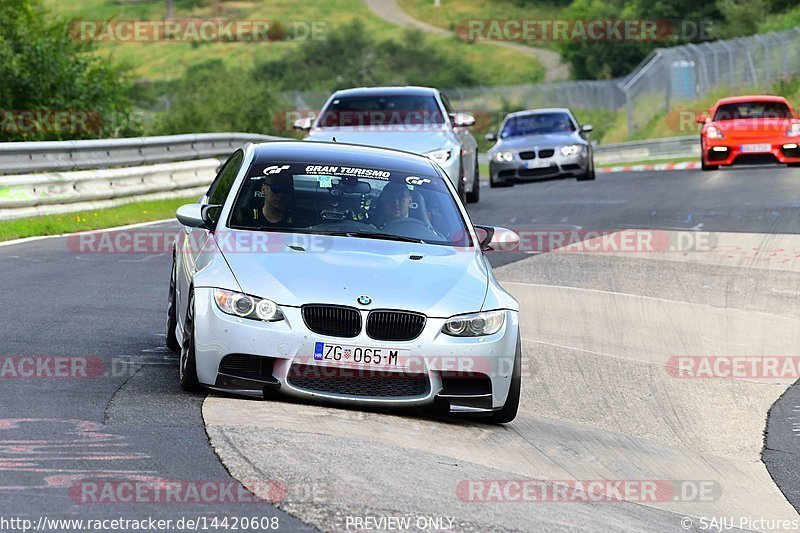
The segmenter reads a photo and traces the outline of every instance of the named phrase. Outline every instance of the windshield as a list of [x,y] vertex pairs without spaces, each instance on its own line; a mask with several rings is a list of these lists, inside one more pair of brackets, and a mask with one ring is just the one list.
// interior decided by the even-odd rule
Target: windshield
[[388,240],[404,240],[430,244],[465,247],[472,245],[466,226],[452,194],[441,177],[412,175],[391,170],[305,163],[253,163],[239,191],[229,218],[229,227],[236,229],[340,235],[362,238],[378,238]]
[[524,115],[519,115],[508,118],[504,124],[500,136],[503,138],[539,134],[564,133],[575,132],[575,127],[568,113],[558,112],[551,113],[539,113]]
[[787,105],[781,102],[750,101],[746,102],[726,104],[719,106],[712,120],[717,121],[740,119],[783,118],[791,118],[791,113]]
[[435,98],[429,95],[385,95],[380,95],[334,98],[322,113],[317,127],[326,127],[388,126],[430,124],[441,125],[445,123],[443,114]]

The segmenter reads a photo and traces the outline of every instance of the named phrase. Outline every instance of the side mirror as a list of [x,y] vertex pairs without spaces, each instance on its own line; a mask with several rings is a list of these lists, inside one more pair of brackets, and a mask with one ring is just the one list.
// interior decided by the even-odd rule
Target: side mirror
[[451,116],[454,127],[470,127],[475,125],[475,120],[474,116],[468,113],[455,113],[451,115]]
[[518,247],[520,240],[519,235],[515,232],[506,228],[498,227],[482,226],[476,225],[475,229],[480,241],[480,246],[482,251],[513,251]]
[[485,135],[485,139],[488,141],[492,142],[496,142],[498,137],[496,133],[492,132],[493,133],[488,133]]
[[589,124],[588,124],[581,126],[581,131],[585,133],[588,133],[593,131],[593,126]]
[[304,117],[294,121],[293,126],[294,129],[300,131],[309,131],[313,125],[314,117]]
[[703,114],[696,116],[695,122],[699,124],[705,124],[708,120],[708,116],[704,114]]
[[187,227],[200,228],[211,230],[214,226],[214,222],[210,215],[210,210],[219,209],[222,207],[218,205],[188,204],[179,207],[176,213],[176,217],[180,223]]

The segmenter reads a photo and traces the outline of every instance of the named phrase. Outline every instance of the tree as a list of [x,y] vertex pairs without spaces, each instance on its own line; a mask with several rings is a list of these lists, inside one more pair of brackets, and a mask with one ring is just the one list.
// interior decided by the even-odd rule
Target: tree
[[[94,54],[95,45],[91,42],[83,42],[71,35],[68,21],[52,19],[40,0],[0,0],[0,100],[3,110],[0,140],[40,140],[85,138],[136,133],[136,122],[131,119],[131,102],[128,94],[129,82],[125,70]],[[31,128],[31,123],[21,117],[34,111],[43,119]],[[50,122],[58,112],[73,118],[64,123]],[[81,123],[80,117],[89,115],[90,120]]]

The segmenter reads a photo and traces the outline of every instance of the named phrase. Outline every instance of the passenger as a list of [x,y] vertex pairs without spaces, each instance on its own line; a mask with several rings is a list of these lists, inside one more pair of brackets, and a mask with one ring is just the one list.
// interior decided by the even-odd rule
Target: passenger
[[412,198],[411,191],[404,184],[398,183],[388,183],[382,191],[378,201],[378,218],[377,222],[380,227],[394,220],[409,218],[409,213],[412,203]]

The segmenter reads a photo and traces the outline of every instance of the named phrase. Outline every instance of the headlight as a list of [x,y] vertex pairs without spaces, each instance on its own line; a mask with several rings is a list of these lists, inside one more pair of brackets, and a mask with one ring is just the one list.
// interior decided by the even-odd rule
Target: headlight
[[789,137],[796,137],[800,136],[800,123],[795,123],[791,124],[790,129],[786,132],[786,136]]
[[494,157],[497,162],[510,162],[513,160],[513,156],[512,152],[504,151],[500,151],[502,152],[497,152]]
[[706,130],[706,134],[709,139],[723,139],[724,137],[722,133],[717,127],[713,126],[709,126]]
[[569,156],[576,155],[582,152],[584,146],[577,144],[568,145],[561,147],[560,151],[563,156]]
[[503,325],[505,317],[505,311],[499,310],[456,316],[448,319],[442,329],[442,333],[452,336],[461,337],[473,337],[491,335],[499,331]]
[[424,154],[431,159],[440,165],[444,165],[450,158],[453,150],[437,150]]
[[274,302],[268,299],[257,298],[246,294],[220,289],[214,289],[214,299],[219,309],[225,313],[239,317],[270,322],[283,320],[284,316],[279,306]]

